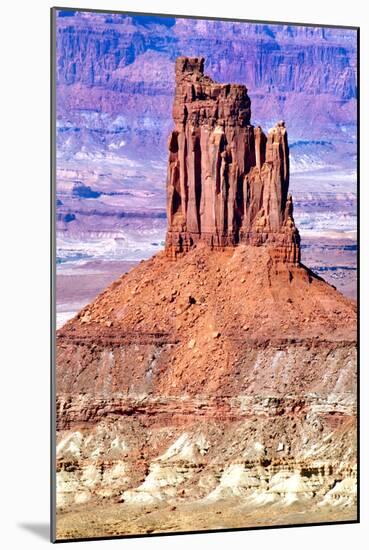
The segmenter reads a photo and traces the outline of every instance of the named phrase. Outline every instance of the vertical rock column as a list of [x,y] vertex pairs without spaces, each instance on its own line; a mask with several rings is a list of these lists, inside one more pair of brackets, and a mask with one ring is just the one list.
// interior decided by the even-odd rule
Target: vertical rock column
[[292,200],[288,195],[289,175],[289,159],[287,133],[283,122],[279,123],[265,136],[260,127],[254,128],[250,123],[251,103],[245,86],[236,84],[218,84],[203,73],[204,59],[181,57],[176,60],[176,86],[173,113],[175,128],[169,137],[169,155],[167,185],[167,200],[168,228],[166,240],[166,251],[169,256],[175,257],[186,252],[200,240],[204,241],[212,248],[232,246],[242,243],[258,246],[267,244],[274,247],[279,258],[285,262],[299,263],[299,235],[293,221]]

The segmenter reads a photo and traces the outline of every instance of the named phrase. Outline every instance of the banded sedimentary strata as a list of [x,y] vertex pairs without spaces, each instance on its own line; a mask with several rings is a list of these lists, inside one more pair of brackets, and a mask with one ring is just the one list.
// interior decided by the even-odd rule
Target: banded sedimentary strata
[[280,124],[267,136],[250,125],[250,101],[244,86],[215,84],[203,74],[203,59],[181,58],[176,62],[177,88],[174,110],[176,128],[171,135],[168,170],[168,232],[165,250],[123,275],[57,332],[57,468],[58,538],[186,530],[355,519],[356,513],[356,305],[300,263],[298,233],[292,218],[292,200],[288,195],[288,147],[285,127]]

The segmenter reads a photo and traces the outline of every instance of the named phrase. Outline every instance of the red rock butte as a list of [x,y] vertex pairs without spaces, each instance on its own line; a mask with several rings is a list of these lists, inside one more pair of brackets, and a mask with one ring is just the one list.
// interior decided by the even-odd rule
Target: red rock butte
[[292,200],[288,193],[289,174],[287,132],[282,122],[266,135],[250,124],[250,103],[245,86],[215,83],[203,73],[203,58],[179,58],[176,63],[177,86],[174,107],[175,128],[169,139],[168,192],[168,230],[165,249],[122,275],[58,331],[56,366],[57,483],[58,539],[126,534],[246,527],[261,525],[356,520],[356,305],[300,263],[299,235],[292,217]]
[[298,264],[300,260],[300,237],[293,218],[292,196],[288,193],[289,183],[289,152],[286,127],[282,120],[265,135],[261,128],[250,125],[251,103],[245,85],[216,83],[208,76],[204,75],[204,58],[179,57],[175,64],[176,85],[173,115],[175,126],[169,138],[169,154],[167,184],[167,206],[168,228],[166,240],[167,255],[174,257],[187,252],[200,241],[204,241],[212,248],[233,247],[240,243],[258,246],[267,245],[272,249],[274,257],[286,263]]

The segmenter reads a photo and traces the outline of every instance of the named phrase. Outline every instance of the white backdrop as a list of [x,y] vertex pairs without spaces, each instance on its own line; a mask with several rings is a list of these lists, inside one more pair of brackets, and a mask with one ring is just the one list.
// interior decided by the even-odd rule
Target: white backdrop
[[[0,136],[1,144],[0,184],[1,212],[1,285],[2,295],[0,315],[1,331],[1,416],[2,428],[0,436],[1,478],[0,500],[2,509],[0,538],[3,548],[37,548],[48,543],[49,497],[49,183],[49,9],[53,4],[47,0],[10,0],[1,7],[0,27],[1,77],[0,93],[1,101]],[[365,547],[369,534],[369,486],[368,373],[368,354],[369,276],[367,246],[369,219],[365,206],[369,205],[368,168],[368,85],[369,19],[364,0],[336,1],[310,0],[306,2],[291,0],[244,2],[228,0],[224,4],[208,0],[161,0],[117,1],[78,0],[65,4],[70,7],[110,9],[315,23],[361,25],[361,104],[362,135],[361,198],[362,209],[361,232],[362,339],[361,378],[362,408],[362,524],[186,536],[91,542],[89,547],[116,548],[123,545],[128,549],[147,548],[151,550],[172,548],[173,544],[178,548],[220,548],[224,545],[240,548],[307,549]],[[75,543],[75,549],[87,543]]]

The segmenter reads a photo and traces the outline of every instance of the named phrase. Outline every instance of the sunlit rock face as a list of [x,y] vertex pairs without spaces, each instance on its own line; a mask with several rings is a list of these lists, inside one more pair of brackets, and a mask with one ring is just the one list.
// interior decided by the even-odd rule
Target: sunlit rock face
[[[204,73],[216,82],[235,83],[246,86],[253,106],[251,122],[256,128],[260,125],[266,134],[276,121],[286,120],[290,154],[290,190],[294,200],[294,219],[304,240],[302,260],[348,296],[356,296],[356,139],[357,94],[356,71],[356,32],[348,29],[328,29],[202,20],[146,17],[61,10],[57,18],[57,89],[58,217],[57,222],[59,271],[69,273],[76,268],[79,276],[80,265],[98,259],[99,265],[89,266],[95,273],[101,262],[110,263],[111,282],[118,272],[112,262],[145,260],[164,247],[166,231],[166,195],[167,139],[173,127],[172,106],[176,86],[174,65],[177,56],[205,57]],[[108,278],[105,265],[97,290],[72,300],[60,292],[61,324],[103,289]]]
[[213,249],[201,241],[174,260],[163,251],[119,278],[58,332],[57,356],[57,426],[58,532],[60,537],[136,533],[330,521],[356,518],[356,305],[303,266],[280,261],[270,246],[239,245]]
[[[220,84],[205,75],[203,59],[196,55],[176,61],[176,90],[173,109],[174,127],[170,120],[167,192],[168,225],[165,249],[119,277],[57,332],[57,529],[59,538],[181,531],[356,519],[356,305],[299,262],[300,243],[289,194],[289,151],[286,126],[280,122],[267,133],[251,123],[251,101],[244,85]],[[91,184],[73,191],[78,200],[100,200]],[[301,37],[308,44],[312,37],[304,32]],[[185,24],[176,28],[188,37]],[[63,224],[78,224],[78,218]],[[318,41],[327,40],[318,32]],[[131,19],[126,25],[136,27]]]
[[245,86],[233,84],[218,84],[203,73],[204,59],[180,57],[176,62],[176,87],[173,111],[175,127],[169,138],[169,154],[167,188],[167,207],[168,229],[166,241],[166,252],[173,256],[189,250],[197,241],[204,241],[211,247],[235,246],[239,243],[259,245],[269,243],[282,260],[297,264],[300,259],[299,243],[300,239],[293,218],[292,196],[288,194],[289,180],[289,154],[285,122],[280,122],[265,135],[260,127],[254,128],[250,123],[251,103]]

